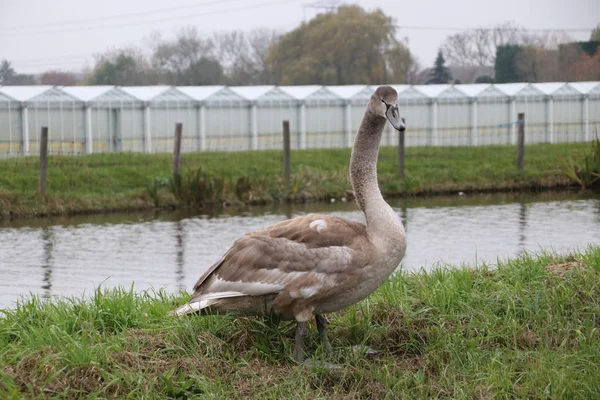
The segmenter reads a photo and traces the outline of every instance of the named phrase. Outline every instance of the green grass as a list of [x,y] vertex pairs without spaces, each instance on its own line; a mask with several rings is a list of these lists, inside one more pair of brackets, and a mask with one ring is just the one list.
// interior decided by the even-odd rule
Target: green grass
[[[337,369],[326,370],[296,365],[290,359],[295,324],[281,322],[278,330],[261,318],[236,318],[229,316],[189,317],[179,319],[166,314],[188,296],[170,296],[161,292],[137,294],[132,288],[97,292],[88,300],[25,300],[0,318],[0,398],[252,398],[269,399],[292,398],[355,398],[458,399],[479,398],[585,399],[600,398],[600,247],[591,247],[582,253],[559,256],[553,254],[525,255],[492,268],[436,269],[429,273],[397,274],[366,300],[330,317],[330,337],[334,350],[332,356],[324,357],[313,325],[307,353],[342,366]],[[378,355],[364,355],[352,349],[359,343],[380,350]]]
[[[49,159],[47,191],[49,195],[43,202],[37,193],[39,170],[39,160],[35,157],[0,160],[0,218],[82,213],[105,211],[180,207],[180,201],[161,183],[170,177],[171,157],[167,154],[148,155],[132,153],[83,156],[54,156]],[[581,160],[589,147],[589,143],[545,144],[526,146],[525,171],[516,171],[516,150],[513,146],[409,148],[406,155],[406,179],[400,180],[397,175],[397,148],[383,147],[380,154],[379,171],[380,186],[386,196],[434,194],[462,191],[476,191],[538,189],[568,185],[572,183],[557,161],[559,156]],[[255,203],[317,200],[348,196],[351,189],[348,176],[349,149],[313,149],[292,151],[292,181],[289,188],[285,187],[282,177],[282,151],[262,151],[231,153],[208,152],[183,154],[182,169],[184,175],[199,168],[223,184],[216,185],[222,193],[212,196],[212,200]]]

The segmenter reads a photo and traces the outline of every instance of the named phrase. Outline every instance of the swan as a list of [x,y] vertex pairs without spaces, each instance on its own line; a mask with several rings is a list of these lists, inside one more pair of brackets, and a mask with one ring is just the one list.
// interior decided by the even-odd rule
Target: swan
[[366,224],[327,215],[310,214],[286,220],[260,230],[248,233],[236,240],[231,248],[201,276],[194,286],[194,293],[187,303],[172,312],[179,316],[196,313],[209,314],[235,313],[245,315],[277,315],[280,319],[297,321],[293,359],[298,362],[304,361],[304,339],[307,333],[307,322],[314,316],[322,344],[327,352],[331,351],[326,329],[327,321],[323,315],[340,310],[365,298],[379,287],[400,264],[406,249],[406,239],[404,227],[398,215],[384,200],[377,182],[377,164],[380,141],[387,120],[399,131],[405,131],[404,119],[399,116],[397,91],[389,86],[380,86],[373,93],[367,105],[353,145],[350,163],[350,179],[359,209],[364,213]]

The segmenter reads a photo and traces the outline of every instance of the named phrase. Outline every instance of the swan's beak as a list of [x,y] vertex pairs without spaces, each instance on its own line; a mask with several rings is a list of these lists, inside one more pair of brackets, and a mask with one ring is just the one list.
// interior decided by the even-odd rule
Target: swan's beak
[[406,129],[405,123],[403,118],[401,118],[399,114],[398,105],[394,105],[392,106],[390,105],[387,109],[386,113],[385,114],[389,121],[395,129],[402,132]]

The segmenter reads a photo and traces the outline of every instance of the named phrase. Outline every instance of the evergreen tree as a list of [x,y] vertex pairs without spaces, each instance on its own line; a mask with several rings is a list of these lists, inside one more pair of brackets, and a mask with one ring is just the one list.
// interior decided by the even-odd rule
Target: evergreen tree
[[522,80],[515,66],[515,61],[517,56],[521,50],[521,46],[517,45],[501,45],[503,46],[498,46],[496,55],[495,68],[495,82],[499,83],[521,82]]
[[439,49],[434,65],[434,67],[430,74],[430,78],[427,82],[427,84],[446,84],[452,80],[452,76],[449,70],[445,65],[445,60],[441,51]]

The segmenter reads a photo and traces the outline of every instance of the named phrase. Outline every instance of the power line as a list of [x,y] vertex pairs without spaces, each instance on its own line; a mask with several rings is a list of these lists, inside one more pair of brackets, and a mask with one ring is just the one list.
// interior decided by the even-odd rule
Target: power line
[[157,9],[141,12],[125,14],[115,14],[108,16],[75,20],[71,20],[52,22],[43,24],[27,25],[0,28],[1,31],[19,30],[53,26],[60,26],[72,24],[79,24],[83,23],[117,19],[149,15],[160,13],[179,11],[194,8],[202,7],[214,4],[220,4],[235,1],[241,1],[239,0],[214,0],[206,2],[167,8]]
[[11,62],[16,63],[45,62],[63,60],[61,61],[68,60],[73,60],[78,59],[78,60],[90,57],[90,56],[89,52],[88,54],[77,54],[60,56],[47,58],[26,59],[18,60],[10,60]]
[[[475,29],[483,29],[491,31],[497,30],[502,31],[510,31],[516,28],[509,27],[505,28],[501,27],[488,28],[476,27],[441,27],[431,26],[409,25],[396,25],[398,29],[415,30],[444,31],[463,31]],[[517,28],[517,29],[528,32],[551,32],[555,31],[570,32],[576,33],[575,32],[587,33],[594,29],[593,27],[589,28],[522,28],[524,29]]]
[[0,34],[0,36],[6,37],[11,36],[32,36],[62,33],[88,31],[102,29],[119,28],[152,24],[160,22],[168,22],[194,18],[213,15],[224,14],[232,12],[249,10],[264,7],[291,3],[300,1],[302,0],[286,0],[284,1],[274,1],[261,3],[248,6],[210,12],[176,17],[150,20],[138,22],[126,23],[79,28],[60,30],[56,30],[32,32],[5,34]]
[[30,68],[45,67],[54,66],[54,67],[69,66],[82,65],[88,60],[84,59],[81,59],[83,60],[73,61],[68,61],[62,62],[58,61],[52,62],[43,62],[31,64],[20,64],[19,62],[18,68],[22,69],[23,68]]

